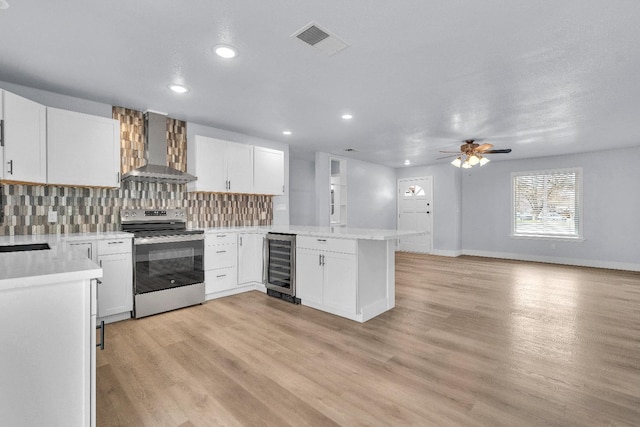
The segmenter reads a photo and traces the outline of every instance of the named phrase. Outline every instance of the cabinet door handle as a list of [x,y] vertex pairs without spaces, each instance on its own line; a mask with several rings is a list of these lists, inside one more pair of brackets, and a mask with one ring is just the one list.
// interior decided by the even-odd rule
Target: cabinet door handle
[[215,237],[219,238],[223,238],[227,236],[225,235],[218,235]]
[[8,162],[9,168],[8,173],[12,175],[13,175],[13,160],[11,160]]
[[87,250],[87,258],[91,259],[91,247],[88,247]]
[[239,240],[239,245],[242,246],[242,238],[240,235]]
[[104,335],[105,325],[104,321],[102,319],[99,326],[96,326],[96,329],[100,329],[100,342],[96,344],[96,347],[100,347],[101,350],[104,350],[105,344],[105,339]]
[[225,250],[223,251],[216,251],[216,253],[224,253],[228,252]]
[[324,239],[317,239],[318,242],[325,242],[328,240]]
[[108,245],[115,244],[122,244],[125,242],[123,241],[111,241],[113,242],[108,242]]
[[319,266],[322,266],[322,255],[319,255]]
[[325,255],[322,255],[322,264],[324,267],[325,263]]
[[225,274],[222,275],[217,275],[216,278],[220,278],[228,276]]
[[4,146],[5,145],[4,140],[4,120],[0,120],[0,146]]

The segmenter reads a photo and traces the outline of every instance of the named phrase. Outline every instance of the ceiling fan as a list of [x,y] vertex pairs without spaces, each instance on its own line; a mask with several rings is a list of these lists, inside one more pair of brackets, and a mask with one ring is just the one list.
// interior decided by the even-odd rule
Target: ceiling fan
[[478,139],[467,139],[460,147],[460,151],[439,151],[442,153],[455,153],[452,155],[439,158],[437,160],[456,156],[456,158],[450,163],[456,167],[469,168],[478,164],[482,166],[489,162],[489,159],[482,155],[488,154],[511,153],[512,149],[493,149],[493,145],[488,143],[480,144],[477,143]]

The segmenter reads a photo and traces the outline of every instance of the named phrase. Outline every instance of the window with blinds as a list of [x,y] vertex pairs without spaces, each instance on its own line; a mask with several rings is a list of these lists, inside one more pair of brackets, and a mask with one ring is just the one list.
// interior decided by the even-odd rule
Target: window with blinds
[[512,219],[514,236],[546,237],[581,238],[581,168],[570,169],[512,173],[513,201],[513,215]]

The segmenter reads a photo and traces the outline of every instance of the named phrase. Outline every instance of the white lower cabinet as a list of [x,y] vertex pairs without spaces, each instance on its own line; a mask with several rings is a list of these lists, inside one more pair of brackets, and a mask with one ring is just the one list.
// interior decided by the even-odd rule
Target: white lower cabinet
[[238,284],[257,283],[263,283],[263,265],[264,243],[264,234],[258,233],[241,233],[238,237]]
[[356,255],[352,254],[338,253],[326,253],[323,258],[324,274],[324,287],[323,302],[326,307],[337,310],[355,314],[357,310],[357,262]]
[[296,252],[296,296],[302,300],[305,304],[310,303],[323,304],[324,282],[324,268],[322,265],[322,253],[318,251],[299,247],[299,242]]
[[103,255],[98,255],[98,263],[103,269],[103,276],[101,283],[98,287],[98,317],[103,318],[129,312],[133,309],[132,285],[132,253],[126,253]]
[[95,317],[94,313],[95,279],[76,279],[60,282],[58,278],[51,278],[52,283],[42,283],[36,286],[20,286],[4,289],[0,291],[0,416],[0,424],[4,426],[95,426]]
[[129,318],[133,307],[133,273],[132,242],[131,238],[91,241],[69,241],[66,245],[79,257],[88,257],[100,265],[103,269],[103,277],[100,281],[97,292],[98,300],[98,320],[103,320],[107,323]]
[[299,236],[297,240],[296,265],[296,296],[300,298],[303,304],[313,306],[329,312],[351,318],[358,313],[357,287],[358,281],[358,265],[356,251],[356,242],[352,240],[328,239]]
[[360,322],[364,322],[395,307],[395,276],[393,267],[395,263],[395,248],[393,240],[323,238],[307,236],[298,236],[296,255],[296,296],[302,300],[300,304]]
[[208,300],[217,296],[225,295],[231,295],[237,286],[238,282],[237,277],[237,237],[236,233],[209,233],[205,235],[205,251],[204,258],[205,280],[205,293]]

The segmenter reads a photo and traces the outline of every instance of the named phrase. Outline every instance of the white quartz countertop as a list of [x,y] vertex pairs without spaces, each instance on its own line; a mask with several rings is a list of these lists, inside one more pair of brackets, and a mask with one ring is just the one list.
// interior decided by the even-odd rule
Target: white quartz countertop
[[0,291],[24,287],[56,283],[69,282],[102,277],[103,273],[101,268],[95,263],[89,259],[82,259],[72,258],[68,252],[53,250],[26,251],[22,252],[0,253]]
[[426,231],[384,229],[373,229],[342,227],[297,226],[266,226],[262,227],[250,227],[204,228],[205,233],[235,232],[242,233],[266,233],[270,232],[274,233],[293,234],[301,236],[323,237],[349,239],[376,240],[392,240],[404,237],[420,235],[426,233]]
[[104,240],[133,238],[133,234],[125,232],[88,232],[86,233],[60,234],[21,235],[7,236],[0,236],[0,246],[35,243],[49,243],[50,246],[59,246],[61,242],[72,241],[81,241]]
[[52,249],[43,250],[16,252],[0,252],[0,291],[22,287],[89,279],[102,277],[103,273],[101,268],[95,263],[89,259],[78,259],[71,254],[64,243],[68,241],[83,241],[111,239],[131,239],[133,234],[122,232],[109,232],[105,233],[90,233],[39,235],[0,236],[0,246],[5,246],[40,243],[48,243]]

